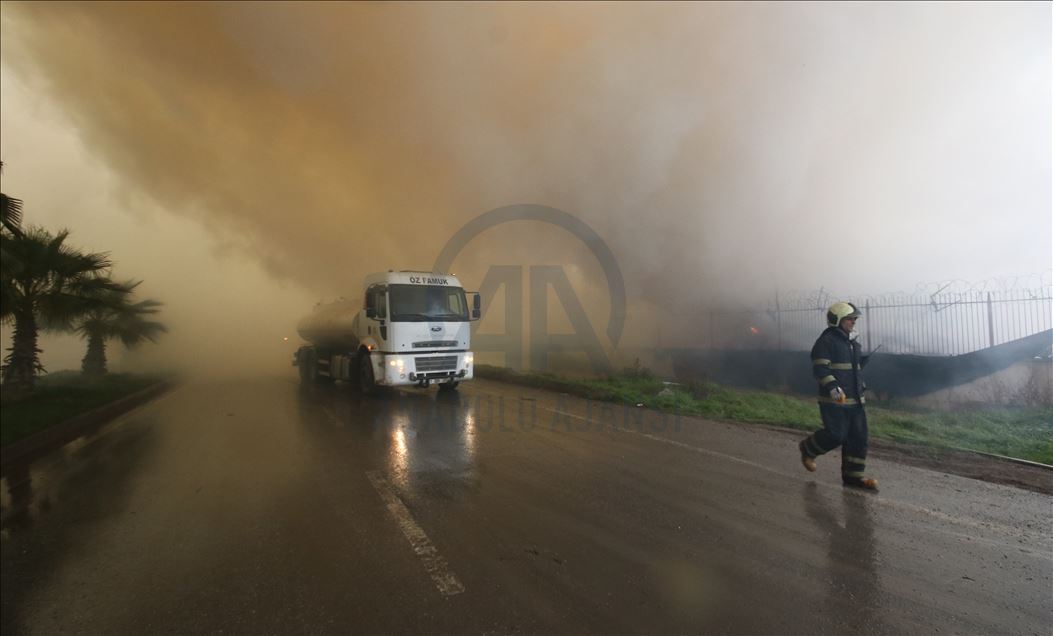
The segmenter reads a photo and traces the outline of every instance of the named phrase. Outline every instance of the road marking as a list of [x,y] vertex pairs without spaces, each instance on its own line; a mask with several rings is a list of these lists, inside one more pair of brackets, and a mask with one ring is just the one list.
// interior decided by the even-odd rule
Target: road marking
[[[1049,538],[1044,535],[1035,535],[1023,530],[995,522],[985,522],[956,517],[945,513],[909,503],[887,499],[872,493],[857,493],[887,507],[923,514],[948,523],[978,530],[996,531],[1049,548]],[[660,436],[615,426],[612,430],[638,435],[659,442],[675,446],[700,454],[707,455],[742,464],[794,480],[800,479],[800,475],[794,475],[731,455],[688,444]],[[944,533],[999,546],[1015,546],[1013,544],[973,535],[963,535],[944,528],[940,528]],[[584,421],[600,423],[585,417],[556,409],[542,407],[542,410]],[[841,491],[842,487],[822,482],[813,482],[821,487]],[[1043,554],[1044,559],[1053,560],[1053,556]]]
[[379,471],[367,471],[366,475],[384,502],[389,512],[410,544],[414,552],[420,559],[439,590],[445,596],[451,596],[464,592],[465,588],[454,573],[450,570],[447,562],[439,553],[422,529],[416,522],[408,509],[398,497],[392,487]]

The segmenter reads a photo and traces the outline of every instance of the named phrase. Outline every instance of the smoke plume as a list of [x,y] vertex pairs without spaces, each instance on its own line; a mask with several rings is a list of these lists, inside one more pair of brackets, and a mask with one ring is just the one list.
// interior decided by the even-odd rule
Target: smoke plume
[[[538,203],[565,210],[589,224],[607,241],[625,273],[631,304],[675,311],[768,298],[775,289],[826,287],[850,291],[885,291],[943,278],[975,278],[1043,270],[1050,263],[1050,4],[594,3],[97,3],[4,3],[3,63],[61,104],[95,157],[170,213],[196,220],[275,276],[321,294],[355,290],[363,273],[388,268],[429,268],[446,240],[464,223],[490,209],[514,203]],[[596,263],[553,228],[524,223],[473,242],[457,265],[477,281],[490,262],[565,263],[584,297],[604,302]]]

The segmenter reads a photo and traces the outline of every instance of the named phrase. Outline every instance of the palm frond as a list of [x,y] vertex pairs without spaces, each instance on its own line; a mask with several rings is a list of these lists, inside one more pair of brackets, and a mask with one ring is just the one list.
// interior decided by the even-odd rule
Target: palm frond
[[19,199],[10,197],[5,194],[0,193],[0,223],[2,223],[2,227],[16,236],[21,236],[22,210],[23,202]]

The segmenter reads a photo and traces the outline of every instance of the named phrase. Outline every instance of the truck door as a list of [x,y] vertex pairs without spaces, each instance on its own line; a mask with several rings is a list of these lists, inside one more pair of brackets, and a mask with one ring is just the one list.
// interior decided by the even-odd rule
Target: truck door
[[372,285],[367,289],[366,296],[367,335],[371,336],[377,341],[379,351],[389,351],[389,339],[387,287],[383,285]]

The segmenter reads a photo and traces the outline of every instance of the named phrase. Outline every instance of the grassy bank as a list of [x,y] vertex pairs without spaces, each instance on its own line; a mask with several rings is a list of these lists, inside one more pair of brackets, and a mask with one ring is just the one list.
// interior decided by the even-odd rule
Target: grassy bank
[[[778,425],[812,431],[819,426],[818,410],[813,400],[776,393],[733,389],[710,383],[675,386],[666,384],[643,369],[631,369],[612,377],[600,379],[573,378],[545,373],[521,373],[497,367],[481,365],[475,370],[478,376],[567,393],[596,400],[643,405],[655,409],[718,420]],[[1046,407],[1007,408],[1001,407],[952,413],[896,410],[870,405],[867,410],[871,438],[939,447],[957,447],[1053,464],[1053,409]]]
[[0,420],[0,445],[6,445],[57,424],[137,392],[160,381],[161,377],[126,374],[110,374],[97,378],[87,378],[78,372],[64,371],[46,375],[38,381],[36,390],[30,395],[15,400],[5,396],[0,396],[0,405],[4,414]]

